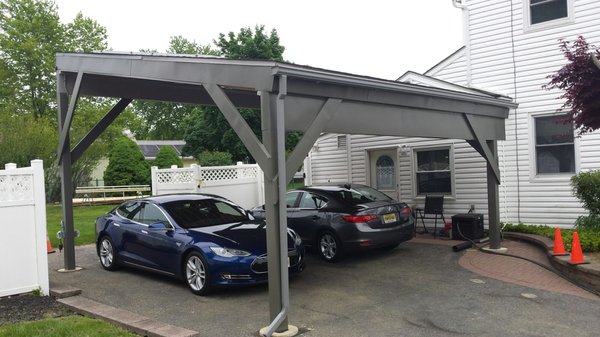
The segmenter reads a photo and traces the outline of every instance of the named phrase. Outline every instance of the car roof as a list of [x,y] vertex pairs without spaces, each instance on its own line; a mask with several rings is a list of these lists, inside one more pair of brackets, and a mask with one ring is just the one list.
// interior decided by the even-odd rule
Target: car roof
[[303,190],[310,191],[312,190],[328,192],[335,192],[339,191],[352,189],[354,187],[368,187],[368,186],[360,184],[340,183],[326,183],[328,184],[324,184],[308,186],[298,188],[298,190]]
[[189,193],[182,193],[180,194],[171,194],[152,196],[139,199],[136,199],[136,201],[147,201],[158,204],[162,204],[175,201],[188,200],[196,200],[217,199],[232,202],[226,198],[217,195],[211,194]]

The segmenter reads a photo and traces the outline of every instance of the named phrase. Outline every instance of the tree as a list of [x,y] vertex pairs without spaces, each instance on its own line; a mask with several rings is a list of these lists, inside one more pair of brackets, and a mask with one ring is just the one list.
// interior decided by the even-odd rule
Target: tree
[[153,165],[159,168],[170,168],[173,164],[179,167],[183,167],[183,163],[181,159],[177,153],[172,146],[162,146],[157,154],[155,159]]
[[[186,145],[183,150],[184,154],[196,156],[203,151],[229,152],[235,161],[243,161],[254,160],[235,132],[228,123],[220,111],[216,108],[205,108],[202,113],[190,116],[186,123],[187,127],[184,134]],[[223,56],[235,59],[256,59],[282,61],[285,48],[280,45],[277,32],[274,28],[270,34],[265,33],[264,26],[256,26],[254,31],[248,27],[241,29],[239,33],[230,32],[226,35],[221,33],[214,42]],[[249,109],[239,109],[242,116],[259,139],[262,139],[260,110]],[[299,139],[298,133],[294,133],[288,137],[288,145],[293,148]]]
[[145,160],[143,154],[135,143],[131,140],[125,137],[121,137],[110,151],[109,163],[104,173],[104,181],[105,185],[113,186],[143,184],[150,184],[151,179],[149,165]]
[[106,49],[106,29],[90,19],[84,18],[80,13],[72,23],[64,24],[60,23],[55,3],[50,0],[2,0],[0,4],[0,80],[5,88],[0,91],[0,107],[8,107],[17,113],[32,113],[35,119],[46,116],[56,119],[55,54],[60,52],[102,50]]
[[227,152],[215,151],[204,151],[195,156],[201,166],[224,166],[233,164],[232,158],[231,154]]
[[[182,121],[193,112],[203,108],[196,106],[176,103],[136,100],[133,104],[133,108],[137,116],[145,121],[132,130],[137,139],[158,139],[160,140],[183,139],[186,126]],[[166,53],[177,54],[208,55],[217,55],[219,52],[211,48],[210,45],[202,45],[186,39],[181,36],[175,36],[170,38],[169,47]]]
[[559,97],[566,101],[558,111],[567,111],[566,116],[565,123],[572,123],[580,135],[600,128],[600,67],[597,67],[593,59],[600,57],[600,50],[588,44],[586,40],[581,36],[571,44],[563,40],[560,43],[560,49],[563,53],[569,62],[555,73],[549,76],[552,81],[544,88],[551,89],[559,89],[565,92]]

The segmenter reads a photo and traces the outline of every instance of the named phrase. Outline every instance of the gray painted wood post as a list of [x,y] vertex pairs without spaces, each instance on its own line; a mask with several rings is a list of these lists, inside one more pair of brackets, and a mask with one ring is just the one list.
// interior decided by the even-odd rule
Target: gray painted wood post
[[[495,177],[494,169],[492,165],[488,160],[487,165],[487,178],[488,206],[489,222],[488,220],[489,227],[490,249],[500,249],[501,247],[499,204],[499,184]],[[493,157],[489,160],[494,160],[496,165],[498,160],[497,153],[497,141],[493,140],[487,140],[487,144]]]
[[63,126],[66,125],[65,120],[67,118],[68,104],[68,94],[64,85],[64,77],[61,75],[57,75],[57,93],[59,129],[59,134],[66,133],[64,140],[64,146],[59,150],[61,151],[59,163],[59,168],[61,179],[62,223],[64,254],[64,270],[71,271],[76,269],[75,260],[75,254],[73,208],[72,162],[71,161],[70,142],[69,129],[63,130]]

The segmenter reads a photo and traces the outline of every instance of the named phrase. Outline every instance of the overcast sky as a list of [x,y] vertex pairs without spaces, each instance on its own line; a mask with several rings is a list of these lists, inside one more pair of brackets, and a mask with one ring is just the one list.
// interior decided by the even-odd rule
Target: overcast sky
[[142,49],[155,49],[162,53],[168,48],[169,37],[179,35],[204,45],[211,43],[220,33],[239,32],[240,28],[264,25],[267,31],[276,29],[280,37],[280,43],[285,46],[284,59],[299,64],[394,80],[408,70],[420,72],[425,71],[462,46],[462,10],[453,7],[452,0],[305,0],[301,1],[269,0],[223,0],[219,1],[185,0],[55,0],[62,22],[70,22],[79,11],[107,28],[109,48],[115,51],[138,51]]

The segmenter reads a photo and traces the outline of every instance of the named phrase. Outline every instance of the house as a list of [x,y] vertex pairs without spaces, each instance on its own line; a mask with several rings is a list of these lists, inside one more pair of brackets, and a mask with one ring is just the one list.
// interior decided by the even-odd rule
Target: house
[[[457,90],[482,90],[512,97],[519,106],[511,111],[505,124],[506,140],[497,142],[501,180],[499,191],[500,221],[508,223],[542,224],[552,226],[571,226],[585,211],[572,193],[570,179],[576,172],[600,168],[600,132],[577,137],[571,126],[554,123],[562,116],[555,111],[564,103],[558,97],[561,92],[545,90],[542,86],[549,82],[548,75],[554,73],[567,62],[558,47],[559,39],[572,41],[582,34],[591,45],[600,45],[600,2],[594,0],[453,0],[454,6],[463,11],[465,45],[422,74],[408,72],[397,80],[420,85],[435,86]],[[482,157],[465,141],[424,138],[403,138],[362,135],[324,134],[317,141],[305,162],[309,183],[349,181],[371,185],[411,205],[423,207],[425,194],[445,194],[444,211],[447,220],[454,214],[466,212],[471,209],[483,214],[487,222],[486,165]]]

